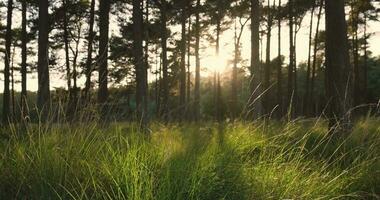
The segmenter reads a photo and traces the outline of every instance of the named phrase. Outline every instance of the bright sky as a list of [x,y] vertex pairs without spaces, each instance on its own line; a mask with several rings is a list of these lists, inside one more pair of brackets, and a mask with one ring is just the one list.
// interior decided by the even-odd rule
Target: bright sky
[[[219,58],[216,58],[215,53],[215,44],[211,44],[203,38],[201,45],[204,48],[201,53],[201,66],[204,71],[202,72],[202,76],[206,76],[216,71],[222,71],[232,66],[227,65],[228,60],[233,59],[233,55],[234,47],[233,43],[234,39],[234,35],[233,24],[230,30],[225,31],[221,36],[221,45]],[[310,15],[307,15],[303,21],[302,27],[298,33],[297,44],[297,61],[299,62],[307,60],[308,50],[308,40]],[[380,55],[380,22],[370,22],[368,31],[374,33],[369,41],[370,49],[373,53],[373,55]],[[249,64],[250,54],[250,24],[248,23],[244,30],[241,41],[242,45],[242,57],[248,60]],[[67,82],[63,79],[65,74],[55,71],[57,70],[51,70],[51,88],[65,87]],[[286,57],[288,56],[289,42],[289,36],[288,34],[289,30],[284,22],[282,29],[282,54]],[[277,38],[278,30],[276,26],[272,31],[271,53],[271,57],[274,58],[277,56]],[[28,90],[33,91],[37,91],[37,78],[36,73],[28,75]],[[0,92],[3,92],[3,77],[1,77],[0,86]],[[18,72],[15,71],[16,79],[20,81],[20,76]],[[18,82],[15,86],[18,92],[20,89],[21,85]],[[84,83],[83,79],[78,81],[79,86],[82,87]],[[324,19],[321,19],[321,29],[324,29]],[[265,51],[265,46],[266,42],[264,37],[263,44],[264,53]],[[192,70],[194,70],[194,58],[192,58]],[[16,51],[16,57],[20,57],[20,52]],[[3,69],[3,61],[0,64],[0,69]],[[16,22],[14,26],[18,26],[18,22]],[[60,59],[64,60],[64,56]],[[58,55],[64,55],[63,53]]]

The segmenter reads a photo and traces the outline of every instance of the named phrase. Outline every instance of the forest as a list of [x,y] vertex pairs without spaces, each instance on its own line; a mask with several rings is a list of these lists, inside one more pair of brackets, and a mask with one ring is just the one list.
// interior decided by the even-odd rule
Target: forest
[[375,0],[0,0],[0,91],[0,175],[0,199],[179,199],[380,199],[380,2]]

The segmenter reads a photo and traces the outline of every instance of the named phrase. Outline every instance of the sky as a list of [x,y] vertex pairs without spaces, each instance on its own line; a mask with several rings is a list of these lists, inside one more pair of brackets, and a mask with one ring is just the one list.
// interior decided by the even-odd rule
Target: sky
[[[205,38],[201,40],[202,51],[201,54],[201,60],[202,76],[207,76],[217,71],[223,71],[233,66],[227,64],[229,60],[233,59],[233,55],[234,47],[233,43],[234,39],[234,35],[233,24],[230,29],[222,33],[221,38],[221,48],[219,57],[216,57],[215,52],[215,44],[208,42]],[[297,36],[297,45],[296,49],[297,53],[297,62],[306,61],[308,56],[309,28],[310,14],[305,16],[302,26]],[[369,41],[369,50],[372,51],[374,56],[380,56],[380,22],[370,22],[368,25],[368,32],[373,34]],[[248,23],[243,32],[241,43],[242,57],[249,62],[250,56],[250,47],[251,43],[250,38],[250,24]],[[54,70],[50,70],[51,76],[51,89],[62,87],[66,87],[66,80],[64,80],[64,73]],[[289,52],[289,30],[284,21],[282,28],[281,44],[282,46],[282,53],[287,59]],[[278,33],[277,25],[272,31],[271,48],[271,59],[277,57]],[[28,74],[28,90],[35,91],[38,89],[37,84],[37,77],[36,72],[32,74]],[[117,27],[115,19],[111,21],[111,26],[114,30],[109,34],[117,34]],[[0,79],[0,92],[3,92],[3,76]],[[82,77],[78,82],[79,86],[83,88],[84,81]],[[194,70],[195,58],[191,57],[192,68],[190,69]],[[15,88],[19,92],[22,84],[16,83]],[[324,29],[324,17],[321,21],[320,29]],[[18,72],[15,72],[15,79],[19,80],[20,76]],[[14,25],[15,27],[19,26],[20,21],[15,20]],[[264,53],[266,46],[265,36],[262,44],[263,44]],[[19,50],[17,50],[15,56],[16,57],[21,57]],[[64,60],[63,54],[59,52],[58,56],[62,56],[61,60]],[[0,64],[0,69],[4,68],[3,61]],[[154,76],[150,73],[150,80],[154,80]],[[315,31],[315,23],[314,24],[314,33]],[[92,79],[96,79],[95,75]]]

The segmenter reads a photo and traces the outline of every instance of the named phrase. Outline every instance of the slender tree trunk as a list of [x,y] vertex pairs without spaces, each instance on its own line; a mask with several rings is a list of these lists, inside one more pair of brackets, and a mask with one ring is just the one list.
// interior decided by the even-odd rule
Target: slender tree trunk
[[[279,120],[282,116],[283,114],[283,108],[282,85],[282,64],[281,45],[281,27],[282,25],[281,16],[279,13],[278,18],[278,55],[277,74],[277,94],[278,116]],[[278,9],[280,10],[282,7],[281,0],[279,0],[279,4]]]
[[11,92],[12,106],[12,110],[11,117],[12,121],[15,120],[15,114],[16,114],[15,110],[16,106],[15,99],[15,84],[14,67],[14,62],[16,47],[16,41],[13,45],[11,63],[11,80],[12,78],[11,85]]
[[93,69],[93,61],[92,57],[93,49],[93,43],[95,35],[94,32],[95,11],[95,0],[91,0],[90,11],[89,30],[88,37],[86,65],[86,73],[85,92],[85,101],[88,101],[85,103],[89,103],[90,99],[90,98],[91,78]]
[[196,66],[195,83],[195,87],[194,104],[195,102],[194,108],[195,112],[194,113],[195,120],[198,121],[200,116],[200,54],[199,56],[200,45],[200,0],[197,0],[196,10],[195,35],[196,41],[195,48]]
[[368,58],[368,54],[367,50],[368,48],[367,37],[367,15],[368,14],[364,13],[364,31],[363,35],[364,39],[364,47],[363,49],[364,53],[364,57],[362,73],[362,84],[361,95],[363,98],[363,102],[361,103],[367,103],[368,101],[368,91],[367,87],[368,77],[368,66],[367,62]]
[[7,17],[7,23],[5,39],[5,47],[4,78],[4,83],[3,104],[3,123],[6,124],[10,122],[10,92],[10,63],[11,55],[12,35],[12,24],[13,4],[13,0],[8,0]]
[[41,121],[46,121],[49,113],[50,107],[50,90],[49,67],[49,57],[48,52],[49,44],[49,20],[48,22],[49,17],[48,8],[49,4],[48,0],[39,0],[39,18],[38,23],[39,21],[38,27],[39,31],[38,44],[38,64],[37,68],[38,74],[38,97],[37,101],[38,111],[41,112]]
[[343,133],[348,131],[350,127],[350,113],[347,113],[351,107],[352,100],[351,91],[351,78],[347,33],[347,26],[345,18],[344,0],[326,0],[326,7],[325,5],[326,13],[326,76],[327,82],[326,89],[328,102],[327,115],[329,119],[329,126],[338,132]]
[[71,69],[70,65],[69,46],[70,45],[69,38],[68,28],[67,9],[67,1],[65,0],[63,0],[64,17],[63,16],[64,23],[63,21],[64,28],[63,26],[64,32],[64,40],[65,56],[66,74],[67,84],[69,95],[71,99],[72,86],[71,83]]
[[360,76],[359,59],[359,44],[358,37],[358,20],[359,14],[354,5],[351,6],[352,18],[352,25],[353,33],[352,37],[353,63],[353,74],[354,94],[354,103],[353,101],[354,106],[358,106],[362,103],[361,86],[360,88],[361,82]]
[[238,99],[237,84],[237,75],[238,55],[239,57],[238,52],[239,51],[237,33],[237,23],[235,18],[234,35],[234,58],[232,71],[231,88],[231,104],[230,111],[232,116],[230,117],[234,120],[237,116],[237,103]]
[[146,129],[148,121],[147,122],[148,116],[147,109],[147,91],[146,84],[147,86],[146,73],[146,65],[144,64],[143,47],[143,34],[142,36],[143,28],[143,21],[142,4],[142,0],[133,0],[133,36],[134,40],[133,44],[134,48],[134,59],[136,70],[136,79],[137,83],[136,88],[136,96],[137,116],[141,126],[144,130]]
[[101,117],[104,118],[106,117],[107,107],[106,105],[108,97],[108,55],[109,33],[109,20],[110,4],[110,0],[100,0],[99,11],[100,16],[99,17],[99,30],[100,34],[99,39],[99,81],[98,102],[101,109]]
[[190,70],[191,65],[190,61],[191,57],[191,38],[192,40],[191,33],[191,24],[192,26],[191,18],[191,14],[189,14],[188,19],[189,17],[188,28],[188,34],[187,43],[188,41],[187,48],[187,96],[186,94],[187,100],[186,99],[187,105],[186,104],[187,109],[187,115],[188,119],[191,119],[191,113],[190,109],[192,104],[191,101],[191,68]]
[[293,16],[293,0],[289,0],[289,39],[290,37],[289,43],[290,48],[289,53],[290,53],[289,57],[288,76],[288,90],[287,99],[288,113],[290,118],[293,118],[294,114],[294,87],[294,76],[293,78],[294,72],[294,51],[293,47],[294,43],[294,34],[293,27],[294,29]]
[[319,33],[320,21],[322,13],[324,2],[324,0],[320,0],[320,5],[318,14],[317,19],[316,31],[314,39],[314,50],[312,68],[311,78],[310,89],[310,103],[313,108],[315,108],[310,111],[315,115],[316,114],[315,103],[315,99],[314,101],[315,95],[315,90],[314,92],[315,84],[316,68],[317,62],[318,44]]
[[163,78],[162,83],[162,87],[163,92],[162,97],[163,95],[162,102],[162,113],[163,119],[166,123],[169,119],[169,109],[168,105],[169,97],[169,90],[168,69],[167,48],[167,41],[168,37],[167,28],[167,19],[166,6],[166,2],[163,2],[161,10],[161,21],[162,25],[161,30],[161,34],[162,58],[162,74]]
[[313,22],[315,6],[315,0],[311,11],[311,16],[309,28],[310,28],[309,33],[309,39],[308,54],[307,69],[305,83],[305,94],[303,104],[304,102],[303,113],[306,116],[310,116],[310,107],[312,106],[310,103],[310,88],[311,70],[311,56],[312,44],[313,26]]
[[182,27],[181,34],[181,54],[180,73],[180,97],[179,116],[182,120],[184,118],[183,114],[181,114],[186,107],[186,39],[187,41],[186,32],[186,23],[187,15],[186,11],[187,7],[185,2],[183,2],[182,12],[181,21],[181,29]]
[[[219,88],[220,84],[219,75],[220,77],[219,72],[214,72],[214,98],[215,107],[214,105],[215,112],[214,110],[215,117],[214,119],[219,122],[220,122],[220,110],[219,110],[221,106],[219,105],[220,103],[220,93]],[[215,54],[217,59],[219,59],[220,49],[220,42],[221,24],[221,20],[219,14],[217,18],[216,29],[216,39]],[[218,67],[220,67],[219,65]]]
[[270,114],[271,110],[270,105],[270,97],[269,93],[270,83],[270,79],[271,69],[270,71],[271,65],[270,64],[271,58],[270,60],[271,52],[271,41],[272,21],[272,15],[270,9],[271,9],[270,0],[268,0],[268,11],[267,28],[266,43],[266,62],[264,72],[264,88],[266,91],[264,95],[264,111],[266,115]]
[[260,97],[262,91],[261,80],[260,53],[260,17],[261,13],[260,6],[260,0],[251,0],[251,14],[250,12],[251,18],[251,55],[250,78],[250,88],[251,94],[249,102],[249,115],[254,117],[252,119],[258,119],[262,112],[262,101]]
[[24,0],[20,3],[22,3],[22,20],[21,47],[21,83],[22,87],[21,94],[21,119],[24,120],[27,115],[27,45],[28,41],[27,28],[27,2],[28,1]]

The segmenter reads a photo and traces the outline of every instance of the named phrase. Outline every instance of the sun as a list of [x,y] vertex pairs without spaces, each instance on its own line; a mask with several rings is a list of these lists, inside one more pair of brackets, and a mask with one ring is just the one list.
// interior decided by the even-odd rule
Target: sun
[[218,56],[214,54],[214,55],[209,56],[204,58],[203,61],[203,66],[206,70],[208,75],[209,74],[212,74],[216,72],[222,72],[226,69],[227,65],[227,57],[221,56],[220,55]]

